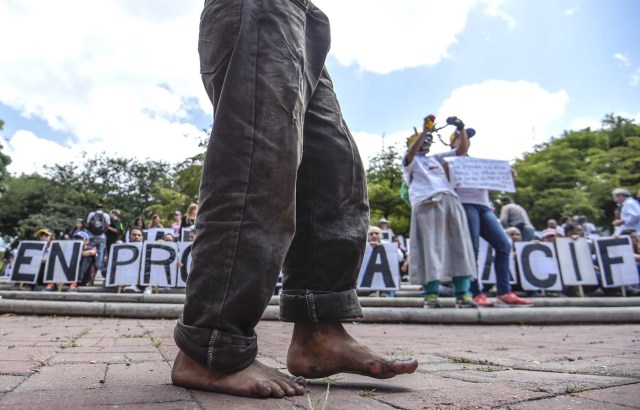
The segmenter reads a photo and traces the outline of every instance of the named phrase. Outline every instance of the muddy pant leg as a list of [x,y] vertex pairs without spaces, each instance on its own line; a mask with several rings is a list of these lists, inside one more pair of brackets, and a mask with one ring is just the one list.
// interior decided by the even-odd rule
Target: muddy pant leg
[[342,117],[330,78],[325,70],[307,108],[305,118],[302,162],[298,171],[296,219],[296,233],[285,263],[283,287],[280,305],[280,320],[299,322],[314,322],[361,317],[362,313],[357,297],[355,286],[366,243],[366,236],[369,220],[369,210],[363,166],[354,141]]
[[197,236],[193,246],[193,265],[188,278],[184,311],[175,329],[176,343],[182,351],[210,368],[226,372],[239,371],[253,362],[257,353],[257,343],[254,329],[268,303],[295,230],[295,198],[297,170],[302,156],[302,136],[306,107],[319,80],[329,46],[329,26],[326,16],[304,0],[208,0],[201,18],[199,48],[203,81],[214,107],[214,124],[206,155],[199,195],[200,206],[196,224]]

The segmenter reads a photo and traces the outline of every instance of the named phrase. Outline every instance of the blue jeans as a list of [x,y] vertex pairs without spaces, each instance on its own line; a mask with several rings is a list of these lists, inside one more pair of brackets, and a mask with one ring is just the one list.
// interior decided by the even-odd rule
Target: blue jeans
[[[463,204],[466,213],[474,251],[477,259],[479,252],[479,239],[480,235],[484,239],[492,246],[495,251],[495,257],[494,264],[496,273],[497,289],[498,296],[511,292],[511,287],[509,282],[510,278],[509,258],[511,250],[511,243],[499,221],[493,212],[492,209],[486,206],[474,204]],[[473,280],[471,286],[471,291],[474,297],[480,293],[479,284],[479,280]]]
[[214,107],[214,121],[202,174],[192,267],[187,282],[185,306],[174,333],[177,345],[186,354],[209,368],[224,372],[236,372],[251,364],[257,355],[257,339],[254,330],[273,294],[281,267],[284,274],[280,306],[280,320],[295,322],[336,321],[363,316],[354,288],[366,244],[369,215],[364,169],[354,141],[343,119],[331,81],[324,65],[330,42],[329,22],[326,16],[308,0],[207,0],[201,15],[199,49],[202,80]]
[[102,236],[95,236],[91,238],[90,243],[96,247],[97,254],[96,255],[96,265],[98,270],[103,271],[104,269],[104,258],[106,247],[106,237]]

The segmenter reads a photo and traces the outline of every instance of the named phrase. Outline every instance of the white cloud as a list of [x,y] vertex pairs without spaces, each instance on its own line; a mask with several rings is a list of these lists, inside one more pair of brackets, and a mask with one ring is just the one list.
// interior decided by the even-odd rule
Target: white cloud
[[578,6],[572,8],[566,9],[562,12],[568,17],[572,16],[581,11],[581,8]]
[[638,86],[640,83],[640,67],[638,67],[631,75],[630,85],[634,86]]
[[76,146],[90,152],[106,151],[112,154],[171,161],[181,160],[198,151],[196,138],[184,139],[184,134],[199,135],[197,127],[185,123],[188,119],[187,110],[196,96],[203,110],[210,112],[211,108],[200,81],[196,45],[200,4],[178,4],[172,1],[107,2],[97,7],[91,3],[75,0],[21,2],[5,1],[0,3],[0,38],[4,39],[0,75],[0,101],[18,111],[26,118],[36,116],[45,120],[50,127],[68,134],[73,142],[69,148],[47,140],[46,136],[17,132],[8,143],[13,161],[9,169],[13,172],[27,171],[26,165],[34,158],[34,147],[51,151],[41,160],[59,161],[65,152],[77,151]]
[[630,63],[628,55],[620,53],[615,53],[614,55],[614,59],[615,59],[622,63],[622,65],[626,66],[630,66],[632,64]]
[[396,70],[427,65],[434,65],[449,56],[449,48],[457,42],[456,38],[465,28],[470,11],[475,7],[484,7],[485,14],[503,19],[512,27],[516,22],[499,8],[504,0],[460,0],[447,2],[436,0],[403,0],[400,6],[396,0],[316,0],[314,3],[327,14],[331,22],[332,34],[332,44],[331,53],[345,66],[356,64],[363,70],[384,74]]
[[[447,117],[454,115],[462,119],[468,127],[474,128],[478,134],[473,138],[470,154],[476,157],[511,161],[531,149],[534,145],[547,141],[558,120],[562,119],[569,97],[565,91],[550,92],[533,83],[524,81],[512,82],[491,80],[480,83],[464,86],[453,91],[436,112],[438,126],[444,125]],[[370,156],[380,151],[381,143],[380,136],[361,134],[356,138],[362,157]],[[391,134],[385,140],[385,145],[395,144],[404,152],[406,138],[413,132],[409,126],[406,130]],[[442,152],[448,149],[436,139],[432,148],[433,153]],[[442,138],[446,143],[453,130],[450,126],[440,132]],[[417,119],[415,126],[420,126],[420,119]]]
[[571,130],[582,130],[588,128],[592,130],[596,130],[602,128],[602,120],[597,118],[589,117],[581,117],[573,119],[570,123],[569,128]]
[[504,20],[512,30],[516,25],[516,20],[505,12],[501,7],[507,1],[503,0],[482,0],[486,7],[484,13],[490,16],[498,17]]
[[[0,36],[3,40],[0,64],[0,102],[11,107],[27,118],[40,117],[52,128],[69,137],[56,145],[47,134],[36,135],[27,130],[16,132],[6,144],[13,159],[11,172],[28,172],[28,164],[41,164],[40,160],[62,161],[67,152],[100,152],[169,161],[179,160],[198,151],[196,139],[184,139],[185,134],[196,136],[200,131],[188,122],[187,110],[195,106],[210,114],[211,106],[200,82],[196,42],[202,2],[176,2],[172,0],[116,0],[99,4],[78,0],[34,0],[27,2],[5,0],[0,2]],[[401,8],[395,0],[318,0],[317,5],[328,14],[332,23],[333,53],[343,65],[356,64],[363,70],[384,73],[405,68],[436,64],[449,55],[448,51],[465,27],[470,13],[474,8],[512,24],[512,18],[500,10],[504,0],[462,0],[451,2],[432,0],[404,0]],[[33,150],[44,148],[48,153],[34,162]]]

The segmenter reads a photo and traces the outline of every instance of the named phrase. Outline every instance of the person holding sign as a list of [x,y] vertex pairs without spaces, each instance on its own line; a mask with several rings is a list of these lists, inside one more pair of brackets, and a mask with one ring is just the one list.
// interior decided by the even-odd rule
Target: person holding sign
[[[493,211],[489,198],[488,189],[458,187],[456,190],[466,214],[470,234],[476,261],[479,253],[479,238],[481,237],[487,241],[495,251],[494,263],[496,275],[496,284],[497,292],[496,303],[501,306],[532,306],[533,303],[521,298],[511,291],[510,279],[511,275],[509,261],[512,246],[510,241]],[[471,291],[477,305],[481,307],[491,307],[495,305],[481,292],[479,280],[473,280],[471,284]],[[460,131],[455,131],[450,138],[450,144],[452,148],[456,149],[460,143]],[[471,128],[466,130],[469,138],[475,136],[475,130]]]
[[467,132],[462,121],[456,117],[447,117],[447,124],[454,125],[460,133],[460,138],[457,148],[444,153],[428,156],[433,139],[432,133],[435,117],[431,115],[425,118],[423,130],[419,135],[416,129],[414,136],[409,139],[409,148],[403,160],[405,179],[409,186],[409,193],[412,207],[410,252],[411,262],[409,266],[411,283],[424,285],[423,292],[426,307],[435,308],[442,307],[438,298],[439,283],[444,280],[451,280],[453,284],[457,307],[473,308],[477,306],[469,292],[471,279],[476,277],[476,265],[465,213],[457,195],[449,183],[443,166],[445,157],[466,155],[469,146]]
[[363,317],[355,286],[365,249],[369,215],[364,168],[355,143],[345,123],[325,63],[330,43],[330,27],[326,15],[310,2],[285,0],[253,1],[229,0],[207,0],[201,15],[198,46],[203,84],[214,107],[214,119],[203,168],[196,225],[197,235],[192,248],[192,267],[187,280],[185,306],[174,333],[179,351],[171,371],[174,385],[241,396],[278,398],[304,394],[304,379],[295,379],[257,361],[257,337],[254,329],[272,297],[281,268],[284,274],[279,319],[295,323],[287,358],[288,371],[295,376],[317,378],[346,371],[382,379],[416,371],[417,360],[384,359],[353,339],[342,326],[341,320]]

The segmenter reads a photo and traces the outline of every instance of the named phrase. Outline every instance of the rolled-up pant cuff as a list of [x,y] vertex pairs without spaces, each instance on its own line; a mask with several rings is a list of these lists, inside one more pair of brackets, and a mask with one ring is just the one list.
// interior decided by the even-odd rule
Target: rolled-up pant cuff
[[247,367],[254,362],[258,352],[257,343],[257,336],[245,337],[231,334],[220,330],[195,327],[184,324],[182,315],[177,322],[174,332],[174,339],[179,349],[193,359],[210,369],[225,373],[235,373]]
[[336,321],[348,319],[362,318],[363,316],[361,307],[358,300],[356,289],[346,291],[334,292],[303,290],[284,290],[280,296],[280,320],[287,322],[317,322]]

